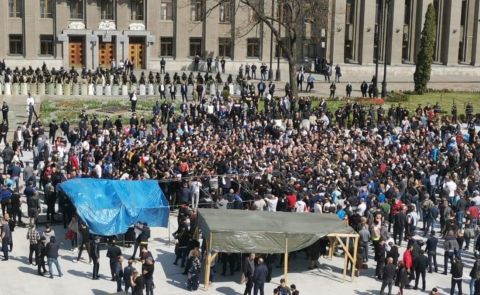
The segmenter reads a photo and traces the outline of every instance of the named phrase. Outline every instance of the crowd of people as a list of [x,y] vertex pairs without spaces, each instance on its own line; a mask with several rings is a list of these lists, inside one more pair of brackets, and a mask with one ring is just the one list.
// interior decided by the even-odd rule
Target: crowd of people
[[[287,84],[281,97],[276,97],[274,83],[261,81],[256,86],[248,82],[253,71],[250,65],[248,72],[242,67],[236,80],[242,85],[239,97],[232,98],[228,83],[223,90],[207,95],[202,85],[213,77],[208,74],[185,76],[161,74],[140,78],[159,82],[195,84],[191,102],[187,95],[177,111],[175,104],[161,95],[148,118],[132,113],[127,123],[120,117],[101,122],[93,115],[82,112],[76,125],[67,118],[44,127],[32,103],[28,103],[29,121],[16,131],[14,141],[6,145],[1,154],[5,170],[0,183],[12,196],[3,198],[2,249],[6,260],[12,239],[9,228],[21,223],[19,180],[23,170],[30,228],[29,235],[32,251],[47,257],[51,276],[53,263],[62,274],[55,257],[56,239],[36,232],[35,221],[39,211],[38,189],[43,192],[48,217],[53,223],[60,212],[64,226],[72,232],[72,247],[80,245],[78,258],[86,247],[94,266],[93,279],[97,277],[100,238],[90,235],[67,198],[55,189],[58,184],[72,178],[87,177],[134,180],[157,178],[173,210],[179,210],[175,265],[180,261],[191,290],[198,288],[201,259],[204,249],[194,235],[197,207],[211,207],[223,210],[257,210],[320,214],[336,214],[343,218],[360,234],[359,267],[371,257],[369,249],[373,247],[376,264],[375,275],[390,294],[394,283],[402,291],[414,280],[416,289],[422,277],[422,289],[426,290],[426,273],[442,269],[444,274],[451,273],[451,289],[461,291],[463,272],[462,257],[474,255],[480,248],[477,225],[480,202],[479,143],[472,104],[466,106],[467,129],[462,128],[454,105],[449,116],[442,116],[438,105],[420,106],[412,113],[398,104],[387,109],[350,102],[335,110],[330,109],[325,99],[315,109],[309,97],[293,97]],[[123,254],[117,252],[114,239],[108,239],[112,279],[117,282],[118,289],[146,285],[147,294],[153,294],[152,275],[154,260],[147,248],[148,238],[141,224],[132,229],[135,249],[140,248],[142,268],[137,272],[123,270]],[[235,254],[221,253],[222,273],[241,271],[247,280],[245,294],[261,292],[263,283],[269,281],[273,264],[282,262],[276,255]],[[307,250],[311,269],[329,244],[324,239]],[[470,271],[472,293],[480,294],[480,261]],[[438,238],[444,239],[445,257],[443,268],[436,264]],[[33,149],[33,166],[21,161],[22,151]],[[407,249],[401,254],[400,244],[407,240]],[[132,78],[133,73],[124,72],[115,75]],[[214,262],[211,271],[213,281],[216,270]],[[339,67],[335,78],[340,80],[341,72]],[[43,68],[36,78],[46,75]],[[286,287],[278,294],[289,294]],[[69,75],[65,72],[54,77]],[[125,273],[133,275],[125,279]]]

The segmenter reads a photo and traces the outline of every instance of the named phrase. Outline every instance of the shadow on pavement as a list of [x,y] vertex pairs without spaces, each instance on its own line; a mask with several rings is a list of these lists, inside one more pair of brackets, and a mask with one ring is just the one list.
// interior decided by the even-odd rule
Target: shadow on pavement
[[233,295],[242,294],[237,292],[236,291],[229,287],[220,287],[216,289],[217,292],[221,294],[228,295]]
[[[92,289],[92,294],[97,295],[108,295],[113,294],[102,290],[96,289]],[[117,294],[126,294],[124,293],[114,293]]]
[[18,270],[24,273],[28,273],[30,274],[37,275],[37,270],[33,268],[23,266],[19,266],[21,267],[18,267]]
[[92,273],[90,272],[83,272],[75,270],[68,270],[67,272],[73,275],[73,276],[80,277],[90,278],[92,277]]
[[24,256],[11,256],[10,254],[9,259],[9,260],[13,260],[21,262],[26,264],[29,265],[29,262],[28,257]]
[[180,289],[186,289],[187,276],[182,274],[184,268],[180,268],[179,266],[172,265],[175,259],[175,255],[172,253],[158,249],[157,252],[158,255],[156,261],[160,262],[165,273],[166,278],[168,284],[172,285]]
[[[377,290],[373,290],[359,291],[355,290],[355,294],[358,295],[368,295],[377,294],[380,292]],[[384,293],[388,293],[388,289],[387,292]],[[380,290],[380,285],[379,288]],[[393,290],[392,291],[393,293]]]

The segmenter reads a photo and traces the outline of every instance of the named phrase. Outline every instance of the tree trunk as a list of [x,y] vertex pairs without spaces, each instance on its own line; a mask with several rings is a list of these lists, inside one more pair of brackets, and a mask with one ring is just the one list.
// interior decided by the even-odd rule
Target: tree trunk
[[289,75],[290,87],[293,98],[294,97],[298,98],[298,90],[296,80],[296,65],[295,58],[292,58],[288,60],[288,64],[289,70],[288,68]]

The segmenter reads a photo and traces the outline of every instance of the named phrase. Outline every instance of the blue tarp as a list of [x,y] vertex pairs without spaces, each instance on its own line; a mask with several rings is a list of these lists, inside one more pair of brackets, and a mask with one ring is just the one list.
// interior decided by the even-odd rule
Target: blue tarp
[[137,222],[146,222],[150,227],[154,226],[168,227],[169,209],[169,205],[157,181],[150,180],[142,181],[110,180],[87,178],[79,178],[67,181],[59,185],[59,189],[67,195],[75,207],[78,215],[89,227],[91,233],[105,236],[121,234],[125,233],[129,227],[133,225]]

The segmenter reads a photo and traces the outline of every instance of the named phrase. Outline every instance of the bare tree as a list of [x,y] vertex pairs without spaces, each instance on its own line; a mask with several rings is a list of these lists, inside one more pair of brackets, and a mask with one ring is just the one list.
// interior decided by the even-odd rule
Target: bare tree
[[[315,11],[318,10],[321,2],[320,0],[275,0],[275,12],[264,9],[268,1],[250,0],[239,0],[237,5],[242,5],[248,7],[252,12],[254,16],[255,22],[247,22],[248,27],[252,29],[252,23],[256,25],[263,25],[271,31],[278,45],[279,50],[277,54],[282,54],[288,63],[290,88],[293,96],[297,96],[298,92],[296,81],[298,49],[303,45],[303,37],[305,26],[305,22],[314,18]],[[218,4],[210,8],[213,9],[225,0],[217,0]]]

